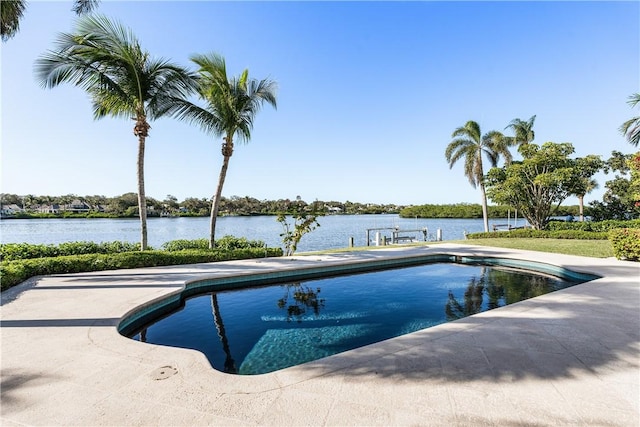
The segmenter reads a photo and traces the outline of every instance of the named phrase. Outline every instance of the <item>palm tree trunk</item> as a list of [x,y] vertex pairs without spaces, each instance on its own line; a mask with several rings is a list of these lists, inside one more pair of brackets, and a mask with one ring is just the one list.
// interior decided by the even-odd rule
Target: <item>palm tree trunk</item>
[[482,209],[483,215],[484,229],[485,233],[489,231],[488,220],[488,213],[487,200],[485,188],[484,184],[480,181],[480,188],[482,200]]
[[583,205],[584,201],[584,195],[580,195],[579,197],[578,195],[579,207],[579,221],[582,222],[584,221],[584,217],[583,213],[584,209]]
[[233,145],[231,137],[226,137],[222,146],[223,162],[220,173],[216,192],[212,200],[210,223],[210,235],[209,248],[212,249],[215,247],[215,234],[216,222],[218,214],[221,196],[230,158],[233,152]]
[[229,373],[237,373],[237,369],[235,365],[235,362],[232,356],[222,317],[221,317],[217,298],[217,294],[213,293],[212,292],[211,297],[212,309],[214,317],[214,321],[217,332],[222,344],[223,350],[226,356],[224,364],[224,372]]
[[484,231],[486,234],[489,230],[488,223],[488,215],[487,200],[485,188],[484,183],[484,176],[482,160],[482,145],[478,143],[477,156],[476,160],[478,164],[476,171],[477,173],[475,179],[478,184],[480,188],[482,201],[482,207],[484,227]]
[[138,152],[137,167],[138,189],[138,204],[141,227],[141,250],[143,251],[147,249],[147,218],[146,201],[144,175],[144,160],[146,136],[143,134],[139,134],[139,141]]

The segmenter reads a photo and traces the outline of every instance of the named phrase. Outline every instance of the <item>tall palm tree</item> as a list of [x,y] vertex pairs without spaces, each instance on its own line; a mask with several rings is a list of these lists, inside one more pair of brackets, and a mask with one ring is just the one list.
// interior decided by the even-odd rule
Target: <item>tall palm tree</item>
[[[5,42],[16,35],[19,29],[20,21],[26,8],[27,4],[26,0],[3,0],[0,2],[1,24],[1,29],[0,34],[3,42]],[[78,15],[81,15],[89,13],[96,7],[100,0],[75,0],[72,10]]]
[[507,163],[510,163],[512,158],[507,146],[507,140],[499,131],[491,131],[482,136],[479,124],[474,121],[468,121],[465,125],[456,129],[452,134],[453,141],[446,147],[445,156],[450,168],[460,159],[464,157],[464,172],[470,183],[474,188],[479,187],[481,192],[482,207],[485,232],[488,232],[488,217],[487,200],[484,182],[484,171],[482,157],[483,152],[486,155],[492,167],[496,167],[500,156],[504,156]]
[[241,141],[249,142],[255,116],[265,102],[276,108],[276,82],[270,79],[257,80],[249,78],[247,69],[238,77],[228,78],[224,57],[214,53],[206,55],[194,55],[190,58],[198,67],[199,95],[206,105],[201,107],[185,100],[180,104],[175,104],[172,112],[176,117],[198,125],[207,133],[223,138],[222,149],[223,161],[219,176],[217,188],[212,199],[210,222],[210,248],[215,248],[215,235],[216,221],[219,209],[223,187],[230,159],[234,149],[234,140],[237,136]]
[[[635,146],[638,146],[640,142],[640,116],[632,118],[621,125],[620,130],[626,137],[629,143]],[[640,93],[635,93],[628,98],[630,99],[626,102],[633,108],[640,103]]]
[[163,59],[151,59],[130,30],[103,16],[88,16],[79,19],[74,33],[62,33],[58,35],[55,50],[48,51],[37,60],[35,66],[36,77],[44,88],[53,88],[62,83],[71,83],[87,91],[93,102],[94,119],[99,119],[107,116],[127,118],[135,120],[134,133],[138,140],[137,175],[139,216],[141,223],[141,250],[147,249],[147,217],[144,174],[144,163],[145,143],[151,127],[148,120],[158,118],[166,114],[174,98],[186,97],[195,90],[195,77],[182,68]]
[[512,120],[509,124],[505,129],[510,129],[514,132],[514,136],[509,138],[509,145],[518,147],[518,150],[521,146],[525,146],[533,141],[535,137],[535,133],[533,130],[533,126],[535,121],[536,115],[533,115],[528,121],[524,121],[518,118]]

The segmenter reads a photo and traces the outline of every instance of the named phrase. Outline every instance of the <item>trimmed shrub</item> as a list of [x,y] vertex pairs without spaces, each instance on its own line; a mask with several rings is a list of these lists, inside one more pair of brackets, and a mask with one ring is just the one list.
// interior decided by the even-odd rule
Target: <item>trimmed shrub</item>
[[33,276],[108,270],[173,265],[179,265],[254,258],[283,256],[282,248],[245,248],[229,250],[203,250],[191,249],[175,251],[145,251],[125,252],[110,254],[88,254],[22,259],[10,261],[3,261],[0,265],[0,278],[1,290],[5,290],[22,282]]
[[199,239],[193,240],[179,239],[177,240],[170,241],[162,244],[162,249],[173,252],[178,251],[189,249],[196,249],[209,250],[209,241],[206,239]]
[[238,238],[231,235],[226,235],[215,242],[217,249],[222,249],[229,250],[236,249],[259,248],[263,248],[266,246],[264,242],[259,240],[248,240],[247,238],[243,237]]
[[631,261],[640,261],[640,228],[635,229],[629,228],[625,228],[623,229],[614,229],[609,232],[609,239],[612,243],[614,254],[618,259],[623,259]]
[[23,261],[10,261],[0,263],[0,290],[3,291],[24,281],[33,276],[29,274],[29,272],[25,266]]
[[607,232],[613,229],[620,228],[640,228],[640,219],[636,219],[634,220],[615,220],[593,221],[576,222],[556,221],[550,221],[546,227],[550,230],[577,230],[593,232]]
[[[215,241],[215,249],[224,250],[228,250],[254,248],[265,248],[265,242],[258,240],[249,240],[244,237],[239,238],[231,235],[227,235]],[[162,248],[167,251],[176,251],[188,249],[194,249],[209,250],[209,239],[202,239],[190,240],[180,239],[167,242],[162,245]]]
[[596,232],[576,230],[558,230],[550,231],[546,230],[524,229],[517,229],[519,230],[475,233],[468,234],[466,238],[471,239],[500,238],[540,238],[563,239],[596,240],[607,240],[608,236],[607,232]]

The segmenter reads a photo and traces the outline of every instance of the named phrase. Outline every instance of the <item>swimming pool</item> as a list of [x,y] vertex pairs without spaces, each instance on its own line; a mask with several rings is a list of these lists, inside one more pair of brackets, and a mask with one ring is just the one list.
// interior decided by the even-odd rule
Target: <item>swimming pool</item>
[[596,277],[548,265],[505,259],[431,255],[422,257],[351,264],[329,268],[316,268],[238,276],[231,278],[198,281],[188,284],[181,293],[143,307],[125,318],[119,328],[122,334],[144,342],[196,349],[204,353],[214,368],[227,373],[256,374],[270,372],[419,330],[571,286]]

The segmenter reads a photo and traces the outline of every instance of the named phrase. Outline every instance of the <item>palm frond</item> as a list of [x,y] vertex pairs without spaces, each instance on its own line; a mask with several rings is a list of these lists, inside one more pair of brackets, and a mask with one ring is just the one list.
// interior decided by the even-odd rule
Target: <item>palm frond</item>
[[101,0],[76,0],[72,9],[76,14],[81,15],[89,13],[93,11],[97,7]]
[[476,142],[476,143],[480,143],[481,139],[481,134],[480,127],[478,123],[474,121],[469,121],[462,127],[455,129],[451,136],[452,138],[461,137],[466,137]]
[[636,146],[640,145],[640,117],[635,117],[625,122],[624,122],[620,128],[621,133],[625,136],[630,144]]
[[74,33],[62,33],[57,36],[53,49],[46,52],[36,60],[34,67],[36,77],[44,88],[51,88],[63,83],[71,83],[87,91],[92,97],[95,118],[101,118],[107,115],[128,118],[142,116],[151,119],[157,118],[166,113],[168,100],[179,97],[186,97],[195,90],[194,76],[186,70],[163,59],[151,59],[149,53],[143,50],[131,30],[118,23],[100,15],[82,17],[78,19]]
[[[637,147],[640,143],[640,117],[635,117],[626,121],[620,126],[619,130],[626,138],[629,143]],[[635,93],[628,98],[630,99],[626,102],[632,107],[634,107],[640,103],[640,93]]]
[[0,34],[3,42],[5,42],[17,34],[19,30],[20,22],[27,4],[25,0],[10,0],[12,1],[2,0],[0,7]]
[[509,140],[499,131],[491,131],[483,136],[483,149],[490,161],[492,167],[496,166],[501,156],[505,157],[505,161],[508,165],[512,160],[512,156],[508,148],[509,144]]
[[446,148],[445,153],[445,157],[449,164],[450,168],[463,156],[465,155],[465,152],[470,146],[472,150],[475,145],[475,143],[471,140],[467,138],[455,138]]
[[464,169],[464,173],[472,187],[476,189],[478,182],[478,162],[477,162],[480,157],[476,155],[477,151],[475,150],[467,150],[465,158]]

